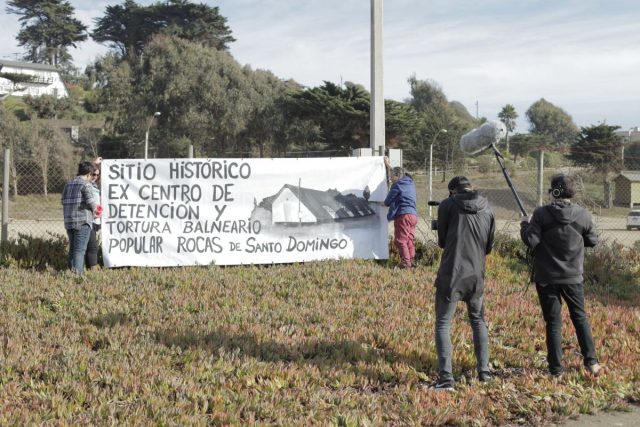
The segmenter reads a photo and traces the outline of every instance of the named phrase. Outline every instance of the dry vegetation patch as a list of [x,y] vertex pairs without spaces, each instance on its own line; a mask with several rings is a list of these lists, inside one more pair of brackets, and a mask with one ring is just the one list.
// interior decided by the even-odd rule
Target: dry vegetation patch
[[159,269],[122,269],[87,273],[85,280],[57,272],[40,272],[9,268],[0,269],[0,424],[7,426],[46,423],[82,425],[209,425],[213,424],[340,425],[473,425],[546,424],[574,414],[621,408],[629,402],[640,401],[640,309],[589,298],[588,305],[600,357],[608,372],[596,380],[584,373],[571,325],[566,317],[565,350],[568,373],[559,381],[546,376],[544,327],[533,288],[523,291],[526,272],[509,267],[510,260],[494,255],[489,259],[486,306],[490,337],[491,360],[499,378],[489,385],[476,382],[470,330],[461,304],[453,326],[454,368],[460,383],[456,393],[439,394],[419,386],[436,378],[432,268],[421,267],[414,271],[394,270],[372,262],[358,261],[325,262],[267,267],[206,267]]

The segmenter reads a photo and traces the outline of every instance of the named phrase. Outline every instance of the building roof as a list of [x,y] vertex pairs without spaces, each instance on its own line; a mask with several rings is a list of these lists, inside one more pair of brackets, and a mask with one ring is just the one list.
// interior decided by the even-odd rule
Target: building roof
[[[299,197],[302,203],[312,212],[319,222],[326,222],[367,216],[375,214],[375,212],[364,198],[360,198],[352,194],[343,195],[335,189],[331,189],[324,191],[295,186],[295,185],[286,184],[274,195],[263,199],[259,206],[268,210],[272,210],[272,204],[285,189],[288,189]],[[331,208],[335,214],[335,219],[323,206]]]
[[622,177],[620,176],[627,178],[629,181],[634,182],[640,182],[640,171],[622,171],[618,177],[617,178]]
[[20,68],[24,68],[36,70],[48,71],[52,71],[59,72],[59,70],[54,66],[48,64],[32,63],[23,62],[15,61],[0,59],[0,69],[5,66],[9,67]]

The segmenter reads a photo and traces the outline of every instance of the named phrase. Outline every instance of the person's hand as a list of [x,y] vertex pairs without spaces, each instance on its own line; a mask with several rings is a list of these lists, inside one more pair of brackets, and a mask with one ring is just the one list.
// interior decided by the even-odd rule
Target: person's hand
[[526,215],[522,215],[521,218],[521,222],[528,222],[526,223],[530,222],[531,218],[530,216]]
[[102,162],[103,158],[102,157],[98,157],[94,160],[94,164],[100,164]]
[[389,158],[386,156],[384,156],[384,162],[386,166],[390,168],[391,167],[391,163]]

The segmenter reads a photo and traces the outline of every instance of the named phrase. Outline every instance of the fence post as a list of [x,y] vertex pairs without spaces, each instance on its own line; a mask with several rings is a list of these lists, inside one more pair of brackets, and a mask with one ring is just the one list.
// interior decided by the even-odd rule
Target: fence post
[[7,147],[4,151],[3,170],[3,182],[2,205],[2,216],[1,237],[1,241],[8,241],[9,207],[9,193],[10,171],[10,151]]
[[194,147],[193,145],[189,145],[188,150],[188,158],[192,159],[193,157],[194,159]]
[[540,150],[539,154],[538,165],[538,206],[543,206],[544,182],[544,151]]

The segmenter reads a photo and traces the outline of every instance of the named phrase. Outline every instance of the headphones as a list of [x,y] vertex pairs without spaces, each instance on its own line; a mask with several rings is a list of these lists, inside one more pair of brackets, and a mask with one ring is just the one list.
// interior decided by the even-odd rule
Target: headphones
[[564,193],[564,187],[563,189],[562,185],[558,185],[558,186],[551,189],[551,193],[554,198],[560,198]]

